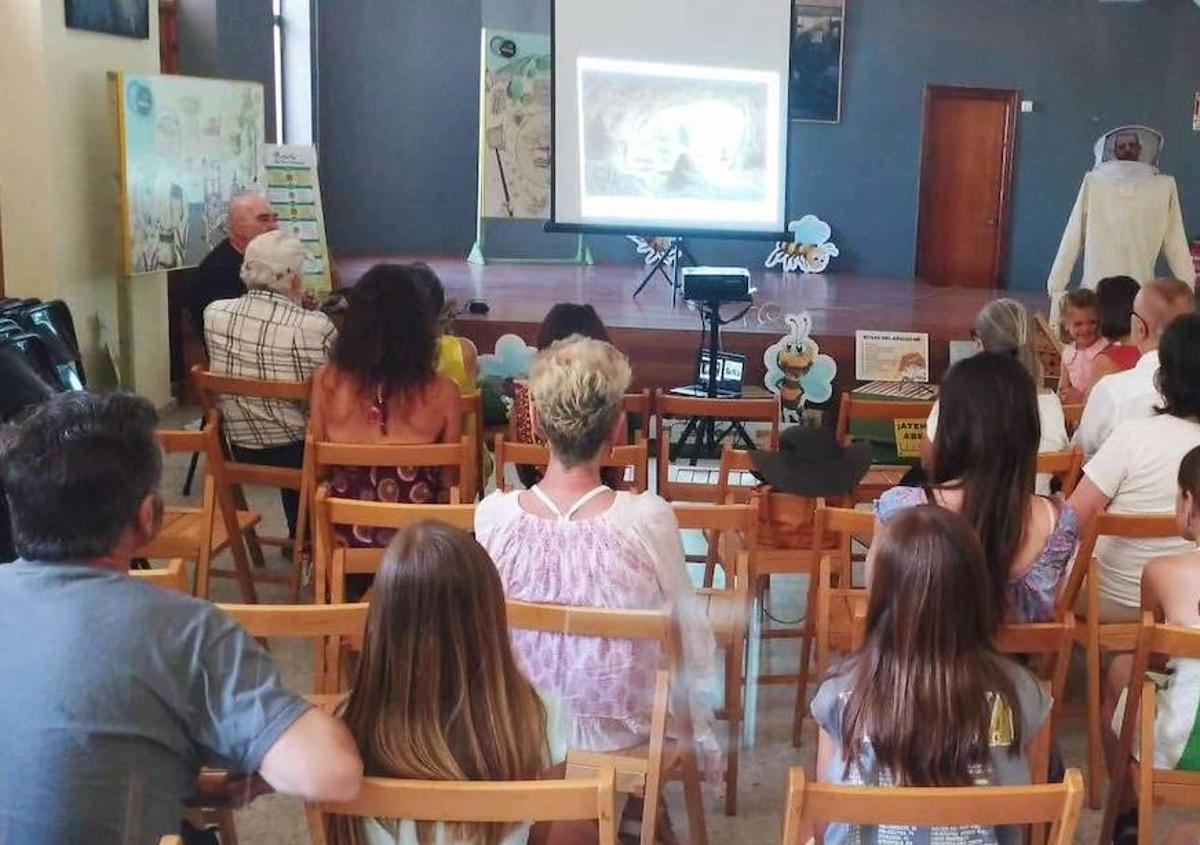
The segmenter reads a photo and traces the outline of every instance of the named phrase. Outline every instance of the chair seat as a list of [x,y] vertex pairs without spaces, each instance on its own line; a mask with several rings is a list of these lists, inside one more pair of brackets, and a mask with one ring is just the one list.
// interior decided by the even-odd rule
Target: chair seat
[[[200,508],[172,507],[166,509],[159,534],[135,553],[135,557],[154,558],[195,558],[202,543],[203,518]],[[228,536],[223,523],[220,519],[213,519],[212,553],[214,557],[228,547]],[[245,531],[261,522],[261,514],[254,511],[238,511],[237,516],[240,530]]]
[[901,479],[912,468],[905,465],[872,465],[865,476],[856,487],[852,494],[854,502],[859,503],[873,501],[888,490],[898,485]]

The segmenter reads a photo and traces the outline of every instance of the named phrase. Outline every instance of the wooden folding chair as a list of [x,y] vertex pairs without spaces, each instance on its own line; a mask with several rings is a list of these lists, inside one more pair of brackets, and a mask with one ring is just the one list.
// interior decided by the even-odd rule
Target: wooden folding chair
[[459,407],[462,419],[462,432],[469,446],[470,452],[463,472],[459,479],[459,484],[465,501],[474,501],[481,493],[486,480],[483,461],[485,447],[482,402],[481,394],[477,391],[461,394],[459,398]]
[[[544,445],[506,440],[503,433],[497,433],[495,440],[494,456],[495,466],[494,470],[497,489],[503,491],[509,489],[504,468],[509,465],[527,465],[545,468],[549,461],[549,448]],[[625,471],[632,469],[633,477],[627,488],[639,494],[647,490],[648,470],[648,443],[640,437],[637,442],[631,445],[615,446],[602,460],[602,467],[617,467]]]
[[[288,468],[246,463],[233,460],[220,448],[216,457],[211,463],[211,470],[219,489],[229,490],[238,510],[247,510],[243,485],[257,485],[298,491],[299,499],[295,538],[259,536],[254,526],[249,527],[244,534],[251,559],[256,569],[266,569],[261,546],[266,545],[290,549],[292,558],[291,572],[285,577],[265,572],[254,572],[255,579],[263,582],[288,584],[289,602],[296,603],[303,573],[303,553],[309,520],[307,494],[303,487],[302,468]],[[302,404],[307,408],[311,390],[311,381],[294,382],[232,377],[214,374],[197,365],[191,369],[191,377],[207,414],[218,409],[220,397],[228,396]]]
[[725,651],[724,690],[724,709],[718,715],[728,721],[728,733],[725,780],[726,784],[725,809],[727,815],[736,815],[742,725],[749,697],[746,693],[747,678],[745,668],[749,626],[753,600],[751,573],[751,559],[757,525],[757,504],[729,505],[677,504],[672,506],[681,530],[693,529],[704,531],[712,551],[720,550],[726,585],[724,589],[704,588],[697,590],[697,596],[703,602],[718,646]]
[[[672,607],[661,610],[634,610],[578,607],[508,600],[507,609],[509,630],[528,630],[575,636],[654,641],[662,644],[664,663],[657,671],[648,742],[635,748],[604,752],[576,752],[569,773],[616,765],[618,791],[643,796],[641,845],[654,845],[662,781],[676,779],[683,782],[690,841],[694,845],[708,845],[691,701],[681,680],[682,646],[679,628]],[[667,722],[671,722],[672,739],[668,740]]]
[[1081,448],[1075,448],[1056,452],[1038,453],[1036,460],[1036,470],[1038,474],[1049,474],[1060,481],[1060,488],[1059,492],[1064,499],[1069,498],[1081,479],[1084,456]]
[[[155,435],[164,452],[201,454],[205,455],[206,467],[200,507],[170,505],[164,508],[162,527],[157,535],[134,552],[135,558],[195,561],[191,592],[202,598],[208,598],[211,577],[229,577],[237,579],[243,601],[256,602],[257,597],[247,553],[242,537],[260,521],[260,515],[254,511],[236,510],[231,496],[217,485],[213,471],[222,454],[216,432],[218,415],[215,411],[208,414],[201,430],[158,430]],[[235,567],[232,571],[214,568],[211,560],[227,549],[231,552]]]
[[365,628],[369,604],[364,603],[333,605],[264,605],[220,604],[219,608],[228,614],[253,637],[262,639],[279,638],[312,640],[314,647],[313,687],[309,699],[319,704],[328,699],[340,699],[351,686],[350,679],[341,676],[339,656],[343,645],[361,643]]
[[[382,561],[384,548],[348,548],[336,536],[333,525],[354,525],[395,530],[426,520],[438,520],[469,532],[473,530],[475,506],[471,504],[414,505],[363,501],[331,497],[327,485],[318,486],[314,506],[315,562],[316,602],[345,603],[346,576],[353,574],[376,574]],[[328,600],[324,596],[325,590],[319,588],[321,584],[328,584]]]
[[[858,604],[863,606],[859,614],[865,623],[866,587],[854,587],[852,575],[852,542],[857,541],[869,547],[875,527],[874,512],[824,506],[817,508],[815,519],[815,536],[832,539],[832,550],[820,553],[816,578],[810,578],[807,620],[812,620],[810,638],[806,639],[802,653],[793,721],[793,746],[801,745],[803,722],[807,715],[807,691],[810,678],[824,679],[829,669],[831,652],[836,649],[853,650],[861,640],[861,629],[856,629],[853,622]],[[815,673],[810,670],[815,641]]]
[[[1129,786],[1136,790],[1138,813],[1137,842],[1154,843],[1153,813],[1157,805],[1200,807],[1200,771],[1156,768],[1154,761],[1155,722],[1157,714],[1155,683],[1145,676],[1153,659],[1200,659],[1200,630],[1154,623],[1153,613],[1144,612],[1139,626],[1132,670],[1127,688],[1117,754],[1099,841],[1105,843],[1112,841],[1116,819]],[[1136,760],[1132,757],[1135,735],[1139,753]]]
[[[1101,699],[1101,651],[1131,651],[1135,648],[1138,629],[1137,623],[1099,624],[1099,593],[1098,578],[1088,577],[1099,564],[1094,556],[1097,540],[1102,536],[1146,539],[1176,537],[1178,532],[1174,514],[1123,514],[1102,512],[1094,515],[1084,529],[1072,568],[1060,594],[1057,607],[1059,613],[1076,614],[1075,639],[1086,650],[1087,684],[1086,714],[1088,741],[1088,800],[1092,809],[1100,809],[1103,778],[1107,772],[1103,751],[1100,707]],[[1087,614],[1077,614],[1075,608],[1085,581],[1087,592]]]
[[600,845],[616,845],[615,773],[609,765],[587,776],[569,777],[563,780],[494,781],[485,782],[404,780],[366,777],[357,798],[341,803],[306,804],[305,811],[313,845],[327,845],[327,816],[336,815],[373,818],[452,822],[494,822],[520,824],[544,822],[597,820]]
[[1051,825],[1049,845],[1072,845],[1079,818],[1083,794],[1082,777],[1077,769],[1067,769],[1063,782],[1058,784],[1019,786],[943,787],[870,787],[844,786],[808,781],[801,766],[789,770],[789,783],[783,821],[782,845],[801,845],[817,826],[828,823],[933,827],[968,825]]
[[654,413],[657,390],[647,389],[639,392],[632,392],[625,394],[622,403],[622,408],[626,415],[627,433],[630,442],[636,442],[639,438],[648,440],[650,432],[651,419]]
[[716,468],[696,470],[713,479],[709,481],[680,481],[671,479],[671,431],[682,422],[698,418],[734,423],[758,423],[768,425],[767,448],[778,448],[780,407],[778,397],[759,399],[719,399],[676,396],[664,393],[658,395],[655,401],[657,454],[656,473],[657,493],[668,501],[676,500],[710,502],[720,501]]
[[184,562],[182,558],[176,558],[169,561],[165,568],[157,568],[138,570],[130,570],[129,574],[134,577],[163,589],[188,594],[192,592],[191,585],[184,569]]
[[[837,422],[837,439],[844,447],[851,442],[850,428],[853,421],[883,421],[891,423],[898,419],[915,419],[926,420],[931,412],[934,403],[930,401],[915,401],[885,400],[857,397],[850,391],[842,392]],[[897,484],[900,479],[910,468],[906,465],[880,465],[872,465],[853,493],[853,502],[873,502],[884,492]]]

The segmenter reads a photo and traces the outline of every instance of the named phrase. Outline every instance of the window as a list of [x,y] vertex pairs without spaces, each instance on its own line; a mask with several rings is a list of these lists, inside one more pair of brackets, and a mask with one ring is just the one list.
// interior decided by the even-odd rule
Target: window
[[277,143],[298,144],[311,144],[313,139],[312,54],[311,27],[311,0],[272,0],[274,23],[275,136]]

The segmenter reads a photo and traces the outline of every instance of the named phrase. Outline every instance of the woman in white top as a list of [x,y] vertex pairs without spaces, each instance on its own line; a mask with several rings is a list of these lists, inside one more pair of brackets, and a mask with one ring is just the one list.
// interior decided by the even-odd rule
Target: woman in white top
[[[529,377],[535,427],[549,444],[550,460],[543,479],[530,490],[492,493],[476,507],[475,534],[495,561],[509,599],[590,607],[644,609],[672,606],[680,621],[683,637],[685,673],[707,774],[719,772],[720,750],[711,727],[711,705],[716,692],[715,643],[704,613],[695,600],[673,511],[658,495],[614,491],[601,483],[600,463],[617,438],[621,425],[621,400],[632,378],[626,357],[608,343],[576,335],[554,343],[537,355]],[[520,665],[535,684],[562,697],[572,717],[570,747],[601,752],[639,745],[648,738],[655,674],[662,656],[656,643],[518,631],[511,636]]]
[[[1034,346],[1034,325],[1026,309],[1020,302],[1006,297],[989,302],[978,313],[972,334],[980,350],[1010,355],[1023,365],[1038,388],[1037,403],[1040,428],[1039,453],[1062,451],[1070,447],[1061,400],[1056,393],[1042,387],[1042,367]],[[922,463],[928,468],[939,420],[939,403],[935,402],[927,422],[926,440],[923,444]],[[1049,493],[1049,476],[1038,476],[1037,492],[1042,495]]]
[[[1102,510],[1117,513],[1168,513],[1174,510],[1177,490],[1176,480],[1182,457],[1200,443],[1200,315],[1188,314],[1176,318],[1166,329],[1160,341],[1158,386],[1164,402],[1154,417],[1121,422],[1085,467],[1083,479],[1070,500],[1083,527],[1093,514]],[[1151,558],[1185,553],[1195,548],[1194,542],[1180,538],[1146,539],[1101,537],[1096,546],[1101,622],[1137,621],[1140,610],[1140,584],[1142,569]]]
[[[566,760],[567,720],[559,699],[533,686],[517,668],[508,640],[504,595],[494,566],[481,546],[466,532],[432,520],[402,529],[391,541],[375,581],[355,683],[341,714],[360,750],[367,776],[448,781],[505,781],[562,775],[548,770]],[[529,837],[530,826],[492,823],[453,824],[405,819],[366,819],[332,816],[326,828],[331,845],[447,845],[462,843],[525,844]],[[595,840],[595,824],[580,823],[547,825],[548,842],[565,845]]]

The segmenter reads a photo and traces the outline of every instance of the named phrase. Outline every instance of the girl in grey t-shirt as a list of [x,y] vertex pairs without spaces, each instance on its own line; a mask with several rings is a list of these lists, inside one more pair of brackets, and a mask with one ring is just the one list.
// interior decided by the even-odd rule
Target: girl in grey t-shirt
[[[1028,671],[996,652],[991,643],[1003,617],[997,595],[980,587],[989,582],[981,544],[960,516],[934,506],[919,506],[898,514],[874,541],[865,644],[823,683],[810,707],[820,729],[817,777],[826,782],[873,786],[954,786],[1027,784],[1031,780],[1026,750],[1049,714],[1051,699]],[[823,838],[827,844],[931,845],[935,843],[1019,843],[1019,829],[982,826],[947,828],[829,824]]]

